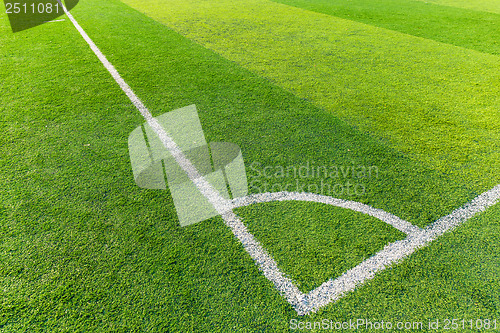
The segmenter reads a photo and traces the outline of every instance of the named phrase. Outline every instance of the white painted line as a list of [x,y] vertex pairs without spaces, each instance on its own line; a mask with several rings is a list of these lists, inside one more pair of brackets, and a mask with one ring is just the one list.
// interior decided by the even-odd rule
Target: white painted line
[[45,21],[43,22],[45,23],[54,22],[58,22],[65,21],[65,19],[61,19],[59,20]]
[[400,261],[418,249],[425,246],[446,232],[451,230],[463,223],[478,213],[482,212],[499,201],[500,197],[500,184],[495,187],[480,195],[470,202],[455,210],[450,214],[439,219],[419,233],[408,236],[405,240],[398,241],[388,245],[381,251],[374,256],[352,269],[348,271],[335,280],[330,280],[311,292],[304,298],[304,302],[307,306],[304,313],[314,312],[319,308],[333,301],[338,299],[347,292],[352,290],[359,284],[374,277],[376,273]]
[[265,193],[252,195],[241,198],[237,198],[232,201],[234,208],[259,203],[275,201],[304,201],[322,203],[352,210],[372,216],[383,221],[408,235],[422,231],[422,229],[396,216],[379,209],[358,202],[339,199],[327,196],[312,193],[285,192]]
[[[196,185],[201,192],[221,215],[227,225],[256,263],[266,278],[268,278],[300,315],[308,314],[338,299],[357,286],[374,277],[376,273],[401,260],[419,248],[424,246],[447,231],[461,224],[471,217],[498,202],[500,195],[500,185],[482,194],[471,202],[435,222],[424,230],[410,225],[405,221],[393,215],[378,209],[359,203],[332,198],[303,193],[280,193],[276,195],[270,193],[242,198],[234,201],[224,199],[200,174],[175,143],[119,74],[113,66],[67,10],[60,0],[57,0],[73,24],[108,71],[143,116],[146,121],[159,137],[162,143]],[[409,235],[406,239],[389,244],[381,251],[336,279],[327,281],[317,288],[307,294],[302,293],[279,269],[275,261],[252,235],[248,231],[237,215],[231,210],[235,207],[253,203],[274,201],[295,200],[315,201],[317,198],[322,202],[357,211],[376,217],[394,226]]]

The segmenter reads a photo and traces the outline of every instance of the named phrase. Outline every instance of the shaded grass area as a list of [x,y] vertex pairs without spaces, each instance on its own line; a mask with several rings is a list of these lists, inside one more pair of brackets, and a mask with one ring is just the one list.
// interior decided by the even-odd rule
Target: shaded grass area
[[499,57],[448,45],[359,23],[262,0],[247,1],[243,4],[229,1],[184,1],[180,3],[171,0],[153,1],[139,1],[131,0],[126,2],[191,39],[271,81],[298,96],[308,100],[410,157],[432,169],[439,170],[478,192],[485,191],[500,182],[499,175],[490,173],[499,167],[499,140],[500,72],[492,69],[497,68]]
[[[127,150],[127,135],[143,120],[92,54],[69,22],[43,26],[15,35],[11,35],[6,18],[0,19],[0,79],[1,113],[0,206],[0,331],[137,332],[141,331],[164,332],[287,332],[289,320],[298,316],[260,273],[231,233],[218,218],[180,229],[168,191],[141,190],[134,185]],[[378,165],[381,173],[366,183],[366,196],[356,199],[390,211],[423,226],[473,197],[474,193],[439,173],[410,160],[327,113],[202,48],[118,2],[84,1],[72,12],[155,115],[196,102],[208,141],[228,141],[240,144],[247,161],[259,161],[265,165],[299,164],[310,158],[318,164]],[[429,302],[436,305],[427,315],[498,314],[496,284],[489,289],[485,277],[498,276],[496,262],[487,259],[497,257],[498,248],[483,246],[486,241],[498,242],[497,210],[470,224],[466,234],[455,241],[452,237],[431,254],[438,259],[441,251],[446,251],[448,262],[432,261],[422,256],[408,267],[396,266],[390,273],[392,282],[373,283],[311,318],[326,316],[347,320],[354,314],[363,316],[381,313],[388,317],[419,315],[417,306]],[[465,278],[464,284],[475,286],[474,294],[464,293],[465,287],[446,289],[450,292],[444,300],[439,288],[450,285],[448,279]],[[446,264],[465,260],[473,255],[482,260],[482,275],[477,275],[473,260],[456,275],[456,267]],[[414,266],[422,267],[416,281],[427,283],[427,289],[414,289],[415,279],[400,287]],[[481,241],[470,236],[485,230],[493,232]],[[447,305],[456,299],[467,302],[454,308]],[[458,258],[454,257],[457,248],[466,250]],[[442,277],[441,283],[433,287],[437,277]]]
[[[276,2],[346,19],[355,21],[445,43],[495,55],[500,55],[500,8],[497,1],[432,0],[428,1],[412,0],[379,0],[375,1],[357,0],[271,0]],[[492,12],[488,12],[466,9],[472,7],[478,9],[491,9]],[[454,5],[458,7],[449,7]],[[463,6],[467,8],[458,8]]]
[[397,240],[404,239],[406,235],[386,223],[365,214],[323,204],[306,202],[282,202],[280,203],[268,203],[239,208],[237,212],[243,219],[249,230],[270,253],[287,276],[291,278],[302,292],[306,293],[318,287],[327,280],[336,278],[349,269],[354,267],[384,248],[384,246]]

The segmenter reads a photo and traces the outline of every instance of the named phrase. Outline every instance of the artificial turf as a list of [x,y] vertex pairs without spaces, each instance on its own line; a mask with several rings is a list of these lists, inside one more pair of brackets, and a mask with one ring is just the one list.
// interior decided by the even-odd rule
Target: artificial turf
[[[142,190],[135,186],[127,150],[127,136],[143,120],[67,19],[12,35],[6,17],[0,19],[1,172],[0,243],[0,331],[136,332],[143,331],[174,332],[288,332],[290,319],[342,321],[357,318],[411,321],[441,318],[498,318],[500,308],[498,274],[499,210],[496,206],[372,280],[343,299],[306,318],[299,317],[262,274],[219,217],[183,229],[179,226],[169,191]],[[118,1],[83,1],[71,12],[155,115],[195,103],[208,141],[231,141],[241,147],[247,167],[256,162],[263,166],[302,165],[308,161],[320,166],[378,166],[379,175],[360,179],[342,176],[335,181],[358,181],[366,187],[363,195],[340,195],[344,199],[360,201],[390,212],[423,227],[477,195],[478,188],[428,166],[380,139],[376,132],[366,132],[333,114],[203,47]],[[306,290],[377,250],[383,242],[367,238],[366,229],[388,231],[370,218],[356,219],[357,214],[324,207],[274,204],[259,215],[259,205],[240,210],[243,218],[288,273],[301,282]],[[295,232],[300,241],[308,243],[304,251],[290,248],[296,261],[288,255],[286,239]],[[354,254],[339,266],[328,267],[324,258],[341,258],[339,252],[347,248]],[[350,227],[343,229],[338,220],[352,215]],[[295,181],[293,176],[273,179],[278,185]],[[351,231],[367,241],[349,244]],[[395,232],[376,236],[388,241],[399,237]],[[329,235],[342,241],[326,246]],[[277,225],[287,226],[285,233],[277,234]],[[253,181],[259,177],[250,169],[246,170]],[[312,177],[306,182],[318,184],[322,179]],[[300,263],[309,261],[307,269],[300,271]],[[328,228],[334,220],[339,232]],[[330,221],[322,214],[332,214]]]

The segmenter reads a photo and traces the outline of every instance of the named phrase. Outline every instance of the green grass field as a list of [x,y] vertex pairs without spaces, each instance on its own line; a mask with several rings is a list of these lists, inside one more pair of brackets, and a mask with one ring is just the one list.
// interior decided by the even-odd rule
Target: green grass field
[[[375,321],[418,322],[448,318],[497,320],[500,331],[500,205],[495,205],[336,301],[307,316],[299,316],[261,272],[219,216],[191,226],[180,228],[170,191],[140,189],[134,182],[127,145],[128,134],[145,121],[69,21],[51,22],[13,34],[6,13],[0,17],[0,186],[0,332],[292,332],[291,320],[340,322],[365,318]],[[339,199],[357,201],[388,212],[423,228],[500,183],[500,43],[500,11],[496,0],[467,1],[353,0],[279,0],[207,1],[139,0],[111,1],[82,0],[71,13],[154,115],[196,103],[207,140],[237,143],[243,152],[251,193],[274,191],[298,180],[292,175],[264,177],[262,169],[304,165],[376,167],[377,173],[363,177],[341,173],[332,181],[343,184],[349,181],[362,186],[363,192],[336,194]],[[368,215],[315,203],[272,203],[237,208],[237,214],[302,292],[308,292],[372,256],[389,243],[404,238],[403,233]],[[324,178],[312,177],[299,180],[317,190]]]

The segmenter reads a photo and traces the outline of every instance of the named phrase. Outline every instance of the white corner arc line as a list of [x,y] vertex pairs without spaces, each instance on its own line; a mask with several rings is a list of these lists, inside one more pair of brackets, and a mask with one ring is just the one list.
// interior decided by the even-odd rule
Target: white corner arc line
[[307,310],[315,312],[318,308],[338,299],[348,291],[352,290],[359,284],[374,277],[376,273],[400,261],[417,250],[427,245],[438,237],[460,225],[478,213],[485,211],[487,208],[499,202],[500,198],[500,184],[490,190],[483,193],[468,203],[449,214],[439,219],[418,233],[409,235],[406,239],[389,244],[384,249],[334,280],[329,280],[305,296],[304,300],[307,305]]
[[[423,229],[407,225],[405,221],[393,215],[383,211],[363,204],[350,201],[343,202],[339,199],[322,196],[321,200],[328,204],[336,203],[344,205],[349,204],[341,207],[362,212],[380,219],[394,226],[398,226],[409,235],[406,239],[389,244],[381,251],[336,279],[327,281],[307,294],[302,293],[291,280],[280,271],[275,261],[271,256],[249,232],[238,216],[233,212],[233,208],[243,204],[247,200],[252,200],[251,196],[232,201],[224,199],[200,174],[176,144],[120,75],[61,2],[57,0],[72,23],[104,66],[158,136],[165,147],[172,155],[188,176],[219,213],[227,225],[242,244],[267,279],[271,281],[300,315],[306,315],[338,299],[365,281],[374,277],[376,273],[399,261],[419,248],[424,246],[447,231],[459,225],[479,212],[498,202],[500,195],[500,185],[482,194],[469,203],[438,220],[428,227]],[[315,195],[302,193],[289,196],[290,200],[296,200],[315,201]],[[275,197],[282,201],[287,200],[286,195],[280,194]]]
[[293,192],[281,191],[283,192],[262,193],[234,199],[233,198],[232,203],[234,208],[260,203],[275,201],[304,201],[321,203],[348,209],[365,214],[369,215],[378,219],[409,235],[415,233],[422,231],[422,229],[398,217],[383,210],[374,208],[365,204],[353,201],[344,200],[318,194],[301,192]]

